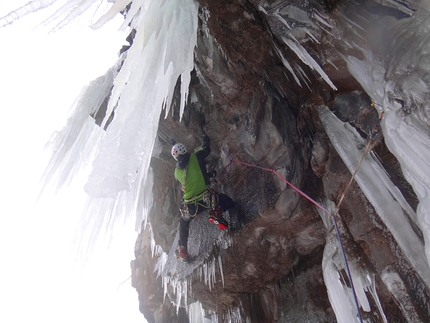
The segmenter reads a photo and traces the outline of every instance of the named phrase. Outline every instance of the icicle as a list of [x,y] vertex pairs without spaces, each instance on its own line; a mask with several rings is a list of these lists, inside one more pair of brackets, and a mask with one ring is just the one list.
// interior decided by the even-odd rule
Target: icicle
[[59,23],[53,28],[53,31],[59,30],[65,26],[88,9],[96,0],[72,0],[67,2],[62,6],[52,15],[41,24],[41,26],[45,26],[59,18],[65,15],[65,17],[61,19]]
[[[92,25],[91,24],[91,28],[96,29],[100,28],[101,27],[107,22],[112,19],[121,11],[126,8],[127,4],[128,6],[132,0],[117,0],[111,7],[103,16],[99,18],[99,20]],[[134,15],[132,12],[128,12],[126,20],[131,19]]]
[[211,323],[217,323],[219,322],[218,317],[219,316],[215,313],[212,313],[211,316]]
[[357,316],[357,311],[352,298],[351,289],[341,282],[339,274],[339,269],[336,267],[343,268],[343,265],[341,261],[336,261],[340,263],[336,266],[335,257],[338,253],[338,243],[334,233],[332,236],[327,238],[327,242],[324,251],[322,264],[324,281],[327,289],[327,293],[332,307],[335,313],[338,322],[359,322]]
[[300,82],[300,81],[293,70],[291,66],[280,50],[275,43],[274,47],[279,56],[281,60],[284,65],[292,75],[296,82],[301,88],[302,86]]
[[204,323],[205,321],[205,312],[203,308],[201,303],[198,300],[197,302],[190,304],[190,306],[188,308],[189,322],[198,323]]
[[296,69],[299,73],[300,78],[310,91],[312,91],[312,90],[309,85],[310,81],[306,74],[303,70],[300,65],[296,64],[295,67]]
[[224,286],[224,279],[223,268],[221,255],[218,255],[218,261],[220,272],[222,282],[223,288]]
[[383,6],[393,8],[402,12],[411,17],[414,11],[408,7],[408,2],[403,1],[399,0],[373,0]]
[[51,139],[48,146],[55,153],[52,157],[43,175],[43,186],[50,182],[57,175],[56,186],[57,190],[70,181],[72,177],[90,161],[96,154],[98,142],[105,133],[100,127],[96,126],[94,120],[90,117],[102,104],[106,97],[108,97],[116,74],[115,68],[111,68],[102,76],[91,82],[87,87],[83,89],[75,104],[73,114],[67,119],[67,126],[59,132],[56,132]]
[[188,288],[188,280],[178,280],[174,278],[170,278],[172,279],[168,279],[168,284],[172,287],[173,291],[176,295],[176,313],[178,313],[179,309],[180,306],[181,308],[181,302],[183,301],[185,305],[187,304],[188,300],[188,292],[187,294]]
[[368,278],[370,285],[368,286],[368,290],[374,300],[376,305],[377,305],[378,310],[383,321],[383,323],[388,323],[380,301],[378,295],[377,296],[376,285],[375,276],[374,274],[370,275],[369,273]]
[[268,15],[268,13],[262,5],[260,5],[259,4],[258,9],[266,15]]
[[174,285],[176,293],[176,313],[178,313],[180,306],[182,294],[182,286],[181,282],[174,280],[175,284]]
[[277,17],[277,19],[283,23],[289,30],[291,33],[291,28],[290,26],[284,17],[283,17],[278,13],[277,13],[273,16]]
[[203,265],[204,279],[205,285],[208,286],[211,291],[210,280],[210,279],[208,271],[208,267],[207,263],[204,263]]
[[156,243],[154,237],[153,232],[154,231],[150,230],[151,247],[151,254],[153,258],[155,254]]
[[320,42],[313,34],[310,30],[306,29],[305,32],[312,40],[318,44],[320,44]]
[[188,301],[188,279],[187,279],[182,282],[182,293],[183,293],[182,297],[184,301],[185,306],[187,305]]
[[[383,282],[392,295],[395,297],[400,306],[401,311],[408,322],[421,322],[421,320],[416,312],[415,308],[409,296],[407,289],[399,275],[395,272],[391,272],[389,268],[386,268],[381,275],[381,278]],[[416,297],[420,297],[418,294]]]
[[337,66],[328,58],[326,58],[326,62],[330,64],[332,66],[337,70],[339,70]]
[[159,249],[160,254],[156,264],[154,268],[154,272],[157,272],[157,278],[161,276],[161,274],[163,271],[168,258],[168,255],[164,252],[162,250],[161,246],[157,246]]
[[37,0],[35,1],[31,1],[26,4],[23,6],[11,12],[5,16],[0,18],[0,28],[13,23],[14,21],[19,19],[28,14],[32,13],[50,6],[58,0]]
[[237,308],[229,308],[226,314],[226,317],[229,323],[242,323],[244,322],[241,316],[241,311],[239,307],[235,307]]
[[285,37],[282,37],[282,39],[287,46],[293,51],[295,52],[298,57],[302,60],[302,62],[309,66],[312,69],[319,73],[320,75],[333,90],[337,90],[336,86],[333,84],[328,76],[322,69],[318,64],[306,50],[301,44],[297,42],[293,42],[292,40]]
[[163,301],[165,301],[167,293],[168,285],[170,280],[169,277],[163,276],[162,276],[163,292]]
[[215,262],[216,262],[215,258],[213,258],[210,263],[211,263],[211,267],[212,285],[214,288],[216,281],[216,266]]
[[316,19],[317,21],[321,23],[327,27],[331,29],[333,29],[333,28],[327,21],[318,11],[314,11],[312,15],[312,17]]
[[200,265],[197,269],[197,275],[200,281],[202,281],[203,274],[202,273],[202,268]]

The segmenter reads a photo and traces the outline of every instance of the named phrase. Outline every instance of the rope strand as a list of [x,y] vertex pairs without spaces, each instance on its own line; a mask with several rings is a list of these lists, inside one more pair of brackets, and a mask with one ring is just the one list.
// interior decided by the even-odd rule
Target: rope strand
[[363,322],[358,301],[355,288],[350,270],[349,265],[344,248],[339,229],[337,221],[335,217],[338,213],[340,205],[342,202],[347,191],[360,167],[362,162],[370,147],[371,140],[369,140],[363,153],[358,165],[356,169],[352,175],[350,180],[343,192],[340,200],[336,207],[335,212],[333,213],[329,211],[320,204],[306,194],[288,181],[274,169],[270,168],[263,167],[256,165],[240,161],[233,158],[230,153],[223,148],[223,150],[226,155],[230,160],[230,162],[223,170],[229,167],[234,163],[236,163],[248,167],[260,169],[264,171],[269,171],[273,173],[277,176],[294,190],[324,212],[332,217],[337,236],[344,261],[346,270],[352,291],[357,310],[358,315],[360,323]]
[[[329,211],[306,194],[288,181],[275,170],[275,169],[263,167],[234,159],[230,153],[223,148],[225,154],[229,158],[230,162],[222,171],[230,167],[234,163],[240,164],[248,167],[257,168],[265,171],[269,171],[273,173],[294,190],[324,212],[332,217],[332,218],[344,260],[346,270],[352,291],[360,323],[364,323],[362,318],[355,288],[344,248],[336,218],[341,204],[360,167],[363,160],[370,149],[373,139],[378,132],[380,124],[384,114],[383,110],[373,130],[370,135],[366,146],[355,170],[352,175],[350,180],[343,191],[334,213]],[[374,106],[375,102],[371,104]]]

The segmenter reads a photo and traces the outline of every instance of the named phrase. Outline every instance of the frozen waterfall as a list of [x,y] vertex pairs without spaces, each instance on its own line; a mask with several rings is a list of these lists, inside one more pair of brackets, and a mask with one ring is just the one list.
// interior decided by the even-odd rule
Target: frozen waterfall
[[[111,227],[130,216],[135,216],[139,227],[151,205],[152,178],[149,163],[154,148],[160,115],[169,113],[175,86],[181,84],[180,116],[184,112],[191,72],[194,67],[194,49],[197,43],[198,5],[192,0],[143,1],[119,0],[113,3],[111,9],[92,26],[96,28],[115,15],[123,12],[125,19],[123,28],[129,28],[134,35],[130,48],[122,53],[116,65],[89,85],[79,97],[65,128],[54,136],[50,145],[55,153],[46,171],[45,182],[56,181],[58,188],[71,181],[80,169],[91,164],[91,171],[85,189],[89,196],[85,224],[93,228],[88,240],[93,241],[101,230]],[[400,162],[405,177],[412,186],[420,201],[416,214],[411,208],[372,155],[368,154],[356,176],[356,181],[426,286],[430,289],[430,157],[429,112],[430,84],[428,80],[430,43],[430,3],[420,0],[413,19],[398,20],[389,27],[395,37],[391,50],[385,61],[377,61],[369,48],[360,48],[366,58],[360,60],[352,56],[344,57],[350,72],[376,104],[379,112],[385,111],[382,128],[387,146]],[[334,237],[329,234],[322,264],[329,297],[339,322],[358,321],[350,290],[340,283],[339,273],[343,267]],[[352,174],[362,153],[363,141],[355,131],[332,115],[327,108],[321,106],[320,117],[329,139]],[[374,277],[353,260],[352,270],[354,282],[357,286],[359,303],[365,312],[370,310],[366,292],[372,296],[375,303],[379,304],[377,292],[374,288]],[[315,71],[333,89],[337,89],[319,65],[291,33],[283,39],[301,61]],[[206,262],[202,261],[194,268],[211,289],[217,269],[224,283],[221,257]],[[51,18],[63,17],[58,27],[71,20],[77,14],[93,5],[94,1],[70,1]],[[406,310],[408,305],[402,296],[403,284],[396,272],[387,267],[382,281]],[[26,14],[47,7],[57,1],[33,1],[0,19],[0,25],[4,26]],[[177,295],[177,308],[187,296],[189,285],[186,279],[176,280],[166,276],[163,280],[165,289],[173,286]],[[279,50],[280,59],[298,84],[306,81],[290,64]],[[157,269],[162,276],[166,271],[165,266],[173,256],[157,250],[156,255],[160,257]],[[200,322],[206,322],[199,302],[190,306],[190,315]],[[105,107],[106,113],[98,127],[92,117]],[[312,29],[306,30],[306,35],[314,39],[313,29],[321,28],[306,18],[306,23],[312,24]],[[314,18],[327,28],[332,27],[316,12]],[[238,310],[232,308],[230,322],[238,321]],[[424,244],[414,229],[415,224],[423,232]],[[288,23],[276,13],[276,17],[289,29]],[[405,311],[404,315],[414,319],[414,313]],[[379,306],[380,316],[384,318],[383,309]],[[397,1],[389,2],[400,7]]]
[[[58,188],[65,184],[83,167],[90,164],[92,169],[85,188],[89,198],[84,225],[93,227],[89,239],[94,240],[100,231],[113,226],[119,221],[124,221],[125,217],[136,216],[136,225],[138,229],[151,203],[151,179],[148,168],[161,112],[164,107],[166,115],[170,109],[174,86],[180,79],[181,91],[181,113],[183,112],[188,93],[188,85],[190,81],[190,73],[193,68],[193,51],[196,44],[197,18],[197,5],[193,0],[169,1],[117,1],[106,15],[101,17],[95,25],[99,25],[129,5],[125,27],[130,26],[135,35],[130,48],[119,57],[118,63],[103,75],[89,84],[79,97],[65,128],[54,136],[50,144],[54,153],[45,175],[45,182],[55,179]],[[93,117],[103,107],[107,110],[100,127],[95,124]],[[67,10],[68,6],[60,8],[59,13]]]
[[426,1],[420,1],[417,5],[419,9],[415,12],[414,19],[405,19],[397,21],[389,27],[394,35],[392,48],[389,49],[389,54],[384,62],[377,61],[368,49],[362,49],[366,59],[360,60],[351,56],[345,58],[350,72],[360,83],[369,96],[373,99],[379,112],[385,111],[382,127],[387,146],[400,162],[404,176],[412,186],[420,201],[417,211],[418,223],[424,235],[427,261],[430,262],[430,136],[428,130],[430,124],[429,107],[430,85],[426,78],[429,72],[428,55],[430,48],[429,36],[430,26],[430,4]]

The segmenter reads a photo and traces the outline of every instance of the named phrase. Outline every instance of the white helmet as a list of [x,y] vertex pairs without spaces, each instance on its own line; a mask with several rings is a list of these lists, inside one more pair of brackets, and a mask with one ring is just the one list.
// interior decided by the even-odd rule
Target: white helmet
[[171,153],[174,159],[177,160],[179,155],[183,155],[187,153],[187,150],[183,143],[177,143],[172,147],[171,152]]

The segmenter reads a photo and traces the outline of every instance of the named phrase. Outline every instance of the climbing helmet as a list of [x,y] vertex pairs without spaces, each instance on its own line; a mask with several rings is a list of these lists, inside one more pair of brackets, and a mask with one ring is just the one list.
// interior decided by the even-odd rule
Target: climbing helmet
[[187,153],[187,150],[184,144],[181,143],[177,143],[172,147],[171,152],[171,153],[174,159],[177,160],[179,155],[183,155]]

